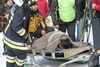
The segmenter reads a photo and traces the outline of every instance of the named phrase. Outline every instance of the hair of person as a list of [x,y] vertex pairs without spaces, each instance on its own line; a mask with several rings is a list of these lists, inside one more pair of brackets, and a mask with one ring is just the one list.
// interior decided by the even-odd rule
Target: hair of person
[[69,41],[71,40],[67,38],[65,39],[61,39],[59,45],[59,49],[60,47],[60,46],[65,49],[68,49],[73,47],[73,44]]
[[[4,4],[8,2],[10,0],[4,0]],[[15,2],[12,0],[13,4]]]

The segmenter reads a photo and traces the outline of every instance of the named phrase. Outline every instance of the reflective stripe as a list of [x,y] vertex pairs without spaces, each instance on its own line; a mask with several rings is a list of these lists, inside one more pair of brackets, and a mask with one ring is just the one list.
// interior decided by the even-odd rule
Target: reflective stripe
[[55,32],[57,33],[54,33],[49,37],[48,42],[50,42],[55,35],[61,34],[65,34],[67,33],[63,33],[59,31]]
[[45,27],[45,25],[43,21],[40,21],[41,24],[44,29]]
[[12,57],[7,55],[6,57],[9,59],[15,59],[15,57]]
[[27,59],[21,60],[16,57],[16,61],[15,59],[17,65],[19,66],[23,66],[21,65],[25,64],[26,60]]
[[7,57],[6,61],[10,63],[14,63],[15,61],[15,57],[12,57],[7,55]]
[[24,46],[23,47],[21,46],[17,46],[12,44],[8,42],[4,39],[3,38],[3,42],[10,47],[14,49],[24,50],[28,50],[28,48]]
[[26,30],[23,28],[21,29],[17,32],[20,36],[23,36],[25,34]]
[[25,33],[26,32],[25,29],[20,33],[20,36],[23,36]]
[[6,61],[10,63],[15,63],[15,58],[14,60],[10,59],[7,58]]
[[7,29],[8,29],[13,18],[11,15],[11,19],[10,19],[8,24],[6,28],[5,29],[4,33],[6,33]]
[[21,63],[26,61],[26,59],[22,60],[21,60],[16,57],[16,59],[18,62],[22,62]]
[[16,33],[20,34],[24,29],[23,28]]
[[25,62],[21,62],[23,63],[17,61],[16,59],[15,61],[18,66],[23,66],[21,65],[25,64]]
[[54,41],[50,42],[47,46],[48,47],[58,40],[60,37],[61,36],[57,37]]
[[3,34],[4,39],[9,42],[15,45],[20,46],[25,46],[25,43],[16,42],[12,40],[11,40],[4,35]]

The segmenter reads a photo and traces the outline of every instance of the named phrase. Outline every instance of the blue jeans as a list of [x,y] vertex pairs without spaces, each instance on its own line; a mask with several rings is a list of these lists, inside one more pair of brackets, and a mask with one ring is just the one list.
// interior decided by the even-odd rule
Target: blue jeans
[[77,26],[77,31],[76,42],[80,42],[82,37],[82,30],[84,23],[84,18],[83,16],[80,20],[80,23],[75,25]]

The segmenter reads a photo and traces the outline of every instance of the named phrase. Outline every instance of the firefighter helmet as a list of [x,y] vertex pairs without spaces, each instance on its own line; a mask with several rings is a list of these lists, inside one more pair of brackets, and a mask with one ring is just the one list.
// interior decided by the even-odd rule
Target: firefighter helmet
[[37,4],[37,0],[28,0],[28,5],[31,6]]

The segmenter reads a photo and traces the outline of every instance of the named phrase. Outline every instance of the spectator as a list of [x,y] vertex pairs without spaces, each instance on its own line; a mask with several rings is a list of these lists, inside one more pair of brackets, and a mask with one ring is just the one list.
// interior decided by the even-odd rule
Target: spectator
[[79,5],[80,9],[80,22],[76,23],[77,29],[77,35],[76,42],[80,42],[82,37],[82,29],[84,25],[84,11],[86,3],[86,0],[79,0],[80,4],[79,2],[80,6]]
[[[79,14],[80,16],[79,11],[79,7],[78,0],[72,0],[74,1],[70,0],[69,1],[65,0],[61,1],[63,0],[53,0],[51,7],[51,11],[52,15],[53,19],[52,17],[55,27],[61,31],[66,33],[66,27],[68,31],[68,33],[69,35],[72,40],[75,41],[75,23],[78,22],[79,22]],[[57,16],[56,18],[56,14],[55,12],[56,12],[57,9],[59,12],[59,14],[58,13],[57,15],[60,15],[59,16],[59,20]],[[74,7],[76,7],[76,12],[74,8]],[[59,21],[56,20],[58,19]]]

